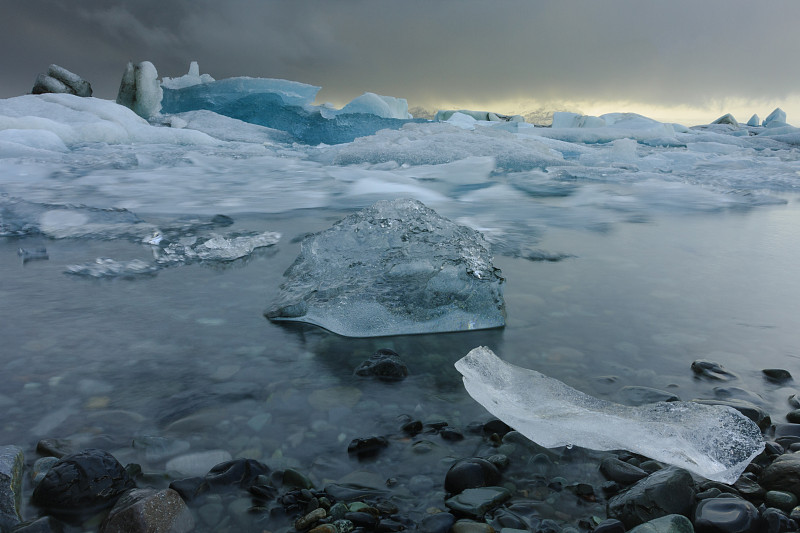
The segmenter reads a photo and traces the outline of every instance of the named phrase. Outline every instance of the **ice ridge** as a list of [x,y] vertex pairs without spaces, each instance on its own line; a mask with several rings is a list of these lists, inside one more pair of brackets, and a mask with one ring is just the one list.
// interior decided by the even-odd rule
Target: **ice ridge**
[[572,445],[599,450],[623,449],[683,468],[714,481],[733,484],[754,457],[761,453],[765,445],[760,430],[756,424],[731,408],[698,404],[693,402],[660,402],[634,407],[625,406],[592,397],[533,370],[517,367],[501,360],[487,347],[477,347],[454,364],[462,375],[466,391],[490,412],[530,439],[545,447]]

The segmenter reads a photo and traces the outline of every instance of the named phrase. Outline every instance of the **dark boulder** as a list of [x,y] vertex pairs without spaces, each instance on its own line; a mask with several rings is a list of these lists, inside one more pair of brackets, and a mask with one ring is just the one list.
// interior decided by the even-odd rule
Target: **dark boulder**
[[33,492],[32,502],[57,517],[72,521],[79,521],[101,510],[112,507],[124,492],[135,487],[135,483],[129,476],[123,466],[108,452],[91,448],[63,457],[53,465]]
[[408,370],[406,366],[402,361],[397,353],[388,349],[379,349],[367,360],[361,363],[355,371],[356,376],[369,377],[374,377],[382,381],[399,381],[405,379],[408,375]]

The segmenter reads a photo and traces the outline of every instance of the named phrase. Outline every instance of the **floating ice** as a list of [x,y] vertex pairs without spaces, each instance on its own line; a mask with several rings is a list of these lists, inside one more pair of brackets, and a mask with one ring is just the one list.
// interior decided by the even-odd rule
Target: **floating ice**
[[68,266],[65,273],[84,277],[99,278],[130,278],[154,274],[160,267],[138,259],[120,262],[109,258],[97,258],[94,262],[81,265],[72,265]]
[[457,331],[500,327],[504,325],[503,279],[492,264],[487,245],[480,233],[447,220],[416,200],[401,199],[393,201],[383,201],[339,221],[327,230],[311,235],[302,241],[300,255],[287,270],[278,301],[264,314],[271,320],[304,322],[318,325],[341,335],[359,337]]
[[195,84],[176,89],[172,80],[163,85],[164,96],[162,100],[162,109],[164,113],[175,113],[203,109],[217,112],[223,107],[234,103],[243,98],[258,94],[267,94],[277,96],[284,105],[301,106],[311,104],[319,91],[320,87],[283,79],[235,77]]
[[435,114],[434,121],[449,121],[454,115],[459,114],[469,116],[478,121],[505,122],[525,122],[525,118],[520,115],[506,115],[492,112],[467,110],[461,109],[463,110],[440,110]]
[[200,74],[198,61],[191,61],[188,73],[177,78],[163,77],[161,84],[162,88],[173,89],[181,89],[192,86],[215,81],[215,79],[208,74]]
[[530,439],[545,447],[573,445],[600,450],[624,449],[681,467],[715,481],[731,484],[736,481],[752,459],[764,449],[764,442],[758,425],[731,408],[703,405],[691,402],[659,402],[636,407],[629,407],[594,398],[540,373],[505,363],[486,347],[478,347],[454,364],[463,377],[465,387],[469,394],[490,412]]

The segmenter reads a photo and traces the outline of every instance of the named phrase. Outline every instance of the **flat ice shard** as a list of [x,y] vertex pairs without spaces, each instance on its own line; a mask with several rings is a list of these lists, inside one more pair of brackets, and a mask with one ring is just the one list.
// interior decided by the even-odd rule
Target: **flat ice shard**
[[472,350],[455,364],[470,395],[490,412],[530,439],[545,447],[573,445],[599,450],[625,449],[657,460],[684,468],[712,480],[730,484],[735,482],[753,458],[760,454],[765,445],[760,430],[755,423],[731,408],[698,404],[693,402],[660,402],[634,407],[624,406],[592,397],[538,372],[505,363],[486,347],[479,347]]
[[504,325],[503,278],[491,262],[487,244],[480,233],[442,217],[418,201],[409,198],[391,201],[383,201],[340,220],[327,230],[308,236],[302,241],[300,255],[287,270],[278,300],[265,314],[270,320],[304,322],[317,325],[344,336],[362,337],[456,331],[500,327]]

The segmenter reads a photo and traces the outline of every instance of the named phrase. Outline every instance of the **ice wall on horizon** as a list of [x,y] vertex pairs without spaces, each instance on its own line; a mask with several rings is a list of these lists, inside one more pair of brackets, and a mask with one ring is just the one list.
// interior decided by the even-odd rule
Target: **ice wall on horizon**
[[733,484],[749,464],[764,448],[764,441],[757,424],[731,408],[705,405],[692,402],[660,402],[633,407],[613,403],[589,396],[539,372],[514,366],[501,360],[488,348],[479,346],[454,364],[463,377],[466,391],[490,412],[530,439],[544,447],[574,445],[597,450],[623,449],[684,468],[712,480]]

